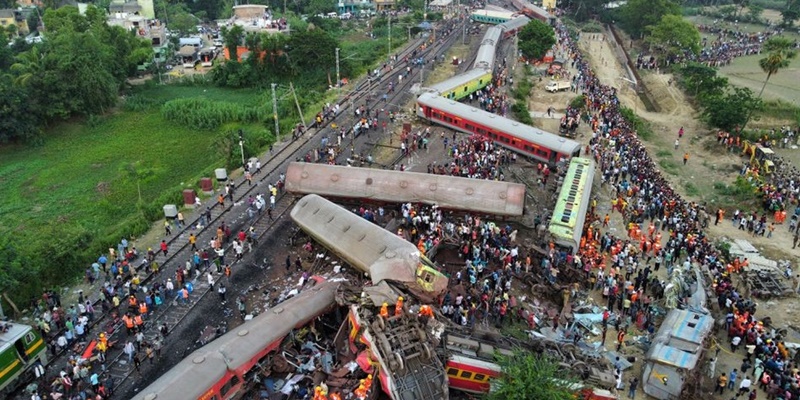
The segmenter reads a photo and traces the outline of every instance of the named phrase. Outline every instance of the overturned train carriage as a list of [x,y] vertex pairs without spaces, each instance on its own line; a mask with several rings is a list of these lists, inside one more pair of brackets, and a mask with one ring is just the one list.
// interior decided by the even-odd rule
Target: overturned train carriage
[[349,211],[338,205],[315,194],[311,194],[300,199],[291,212],[291,217],[300,228],[325,247],[360,271],[369,274],[373,283],[388,281],[401,283],[416,295],[427,298],[434,298],[446,292],[448,280],[413,244]]
[[402,203],[421,203],[438,206],[444,209],[472,211],[503,216],[519,216],[523,214],[525,197],[525,186],[521,184],[499,181],[473,179],[433,174],[350,167],[321,164],[292,162],[289,166],[286,175],[285,189],[292,194],[317,194],[328,197],[341,198],[351,198],[367,201]]
[[245,388],[247,381],[246,375],[259,363],[280,346],[283,340],[293,329],[302,327],[335,306],[335,295],[340,283],[324,282],[304,290],[299,294],[256,317],[192,353],[150,385],[133,397],[134,400],[177,399],[228,399],[238,395]]

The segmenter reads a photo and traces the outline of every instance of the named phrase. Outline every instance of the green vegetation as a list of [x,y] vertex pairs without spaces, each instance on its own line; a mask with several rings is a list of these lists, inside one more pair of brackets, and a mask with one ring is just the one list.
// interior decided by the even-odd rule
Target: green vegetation
[[647,31],[649,26],[656,26],[662,19],[665,15],[681,15],[681,9],[678,2],[671,0],[629,0],[625,5],[619,8],[620,21],[623,27],[632,37],[637,38],[642,37]]
[[701,194],[699,189],[691,182],[685,182],[683,186],[685,190],[687,195],[691,197],[696,197],[700,195]]
[[[141,42],[124,30],[107,26],[104,15],[91,6],[84,17],[73,6],[45,12],[48,39],[32,47],[19,40],[0,52],[0,142],[10,142],[0,149],[0,180],[6,189],[0,203],[0,256],[6,263],[0,270],[0,294],[7,293],[16,303],[24,305],[44,288],[69,284],[99,255],[123,237],[132,239],[147,231],[154,221],[163,217],[163,204],[182,204],[181,189],[196,188],[199,177],[212,176],[214,167],[236,168],[242,162],[237,132],[243,130],[245,158],[253,155],[275,141],[271,85],[275,81],[280,131],[285,136],[300,121],[294,95],[308,121],[334,93],[325,91],[335,64],[333,47],[341,47],[342,77],[355,77],[386,56],[388,27],[373,29],[376,36],[383,32],[384,40],[370,40],[339,20],[325,20],[336,29],[299,29],[291,36],[239,35],[242,44],[264,56],[227,63],[205,76],[189,76],[171,85],[157,85],[153,80],[131,89],[125,79],[136,72],[138,63],[153,56],[149,43]],[[408,32],[398,29],[392,41],[393,49],[402,45]],[[293,29],[313,25],[290,16]],[[340,44],[334,37],[353,35],[352,41]],[[25,142],[37,142],[40,147],[26,147]]]
[[494,390],[484,397],[488,400],[518,400],[537,399],[560,400],[573,400],[575,396],[575,387],[577,383],[560,364],[558,360],[551,359],[544,355],[531,353],[526,351],[516,350],[512,356],[504,356],[497,354],[496,357],[502,369],[501,377],[493,379],[492,385]]
[[4,59],[0,65],[7,66],[0,77],[0,95],[6,107],[0,107],[0,120],[6,129],[0,129],[0,143],[19,142],[39,142],[43,126],[74,117],[101,114],[115,106],[119,91],[128,77],[136,73],[138,64],[153,57],[153,52],[150,43],[138,38],[119,26],[108,26],[104,12],[92,6],[87,7],[85,15],[79,14],[77,7],[65,6],[56,10],[48,9],[43,16],[47,29],[47,39],[28,48],[22,44],[0,54]]
[[687,50],[696,53],[700,51],[700,33],[695,25],[685,20],[679,15],[668,14],[663,16],[657,24],[646,27],[646,29],[649,33],[645,40],[657,53],[667,57],[683,54]]
[[531,20],[527,25],[520,30],[518,34],[519,42],[518,46],[520,51],[525,58],[529,60],[539,60],[549,51],[556,42],[555,33],[552,27],[549,25],[537,20]]
[[531,77],[531,69],[528,65],[523,65],[523,77],[517,81],[517,86],[513,89],[512,94],[515,101],[511,108],[515,118],[520,122],[529,125],[533,125],[533,120],[528,109],[528,98],[532,88]]
[[698,104],[702,109],[702,117],[710,125],[728,131],[741,130],[744,126],[752,113],[757,113],[763,109],[763,101],[756,97],[750,89],[730,86],[726,78],[717,76],[717,69],[695,63],[689,63],[685,66],[678,68],[679,82],[689,94],[693,94]]
[[638,136],[644,140],[649,140],[654,136],[650,123],[637,116],[632,109],[625,107],[621,107],[620,112],[622,115],[633,127]]

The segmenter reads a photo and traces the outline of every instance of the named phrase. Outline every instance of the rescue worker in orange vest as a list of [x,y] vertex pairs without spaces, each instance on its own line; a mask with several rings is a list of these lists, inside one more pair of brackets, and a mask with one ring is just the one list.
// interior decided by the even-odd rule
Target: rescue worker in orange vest
[[129,335],[133,333],[134,326],[134,322],[132,318],[131,318],[129,314],[125,314],[122,318],[125,325],[127,329],[127,334]]
[[339,394],[338,392],[333,392],[335,393],[331,393],[329,397],[330,400],[342,400],[342,398]]
[[139,309],[139,314],[145,316],[148,314],[148,309],[146,304],[143,300],[142,302],[140,302],[138,307]]
[[322,389],[320,386],[316,386],[314,391],[313,400],[327,400],[326,396],[322,393]]
[[138,302],[135,296],[134,295],[130,295],[128,300],[130,309],[131,308],[135,308],[138,306]]
[[367,396],[368,389],[365,384],[365,380],[362,379],[361,382],[358,387],[354,392],[355,397],[360,400],[364,400],[368,397]]
[[420,319],[426,324],[428,319],[433,318],[433,310],[431,306],[427,305],[422,305],[420,308],[419,313]]
[[141,315],[136,315],[134,318],[134,322],[136,326],[136,328],[140,330],[143,329],[144,321]]
[[388,308],[388,303],[386,302],[384,302],[380,310],[380,316],[384,318],[388,318],[389,317]]
[[363,381],[365,386],[367,389],[371,388],[373,382],[373,378],[372,374],[368,374],[367,378]]
[[396,304],[395,311],[395,315],[400,315],[403,311],[403,300],[404,300],[402,296],[399,296]]

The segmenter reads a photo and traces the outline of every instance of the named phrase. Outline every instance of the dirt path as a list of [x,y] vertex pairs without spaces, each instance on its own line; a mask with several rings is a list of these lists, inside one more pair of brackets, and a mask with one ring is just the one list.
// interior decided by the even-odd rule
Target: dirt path
[[[732,207],[738,206],[719,193],[719,185],[730,185],[735,179],[744,159],[734,153],[727,153],[716,145],[715,134],[700,121],[698,114],[682,91],[674,84],[672,75],[643,71],[643,78],[656,101],[662,109],[661,113],[647,112],[633,89],[619,77],[624,76],[624,68],[615,58],[610,44],[603,40],[589,40],[589,34],[581,39],[580,45],[601,81],[618,88],[621,104],[634,110],[636,114],[651,123],[654,135],[644,140],[646,148],[672,186],[685,198],[706,203],[713,213],[720,203]],[[766,256],[775,260],[785,259],[796,260],[798,252],[791,249],[792,240],[785,225],[778,226],[772,238],[754,237],[747,232],[734,229],[730,221],[730,210],[725,220],[716,226],[712,224],[706,231],[712,239],[727,238],[748,240]],[[795,297],[759,303],[760,316],[770,315],[775,326],[800,325],[800,310],[796,306]],[[725,334],[717,337],[723,346],[717,365],[717,374],[740,367],[742,355],[729,353]],[[676,150],[674,142],[681,127],[686,131]],[[598,194],[602,204],[608,194],[601,190]],[[684,166],[683,156],[688,151],[690,158]],[[744,212],[759,211],[748,208],[742,208]],[[766,396],[762,391],[758,397]],[[633,372],[638,375],[638,367]],[[601,214],[605,211],[599,208]]]

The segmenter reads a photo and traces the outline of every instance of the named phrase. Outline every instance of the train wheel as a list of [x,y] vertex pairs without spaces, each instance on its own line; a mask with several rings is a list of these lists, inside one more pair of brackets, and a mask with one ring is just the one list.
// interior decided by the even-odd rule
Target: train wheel
[[405,368],[403,359],[399,353],[393,353],[394,362],[395,361],[396,361],[398,365],[398,370],[401,371]]
[[425,360],[428,360],[432,358],[433,356],[433,354],[430,347],[429,348],[428,344],[423,344],[422,347],[422,353],[424,357]]
[[385,329],[385,321],[383,317],[379,316],[376,320],[373,326],[376,332],[383,332]]

